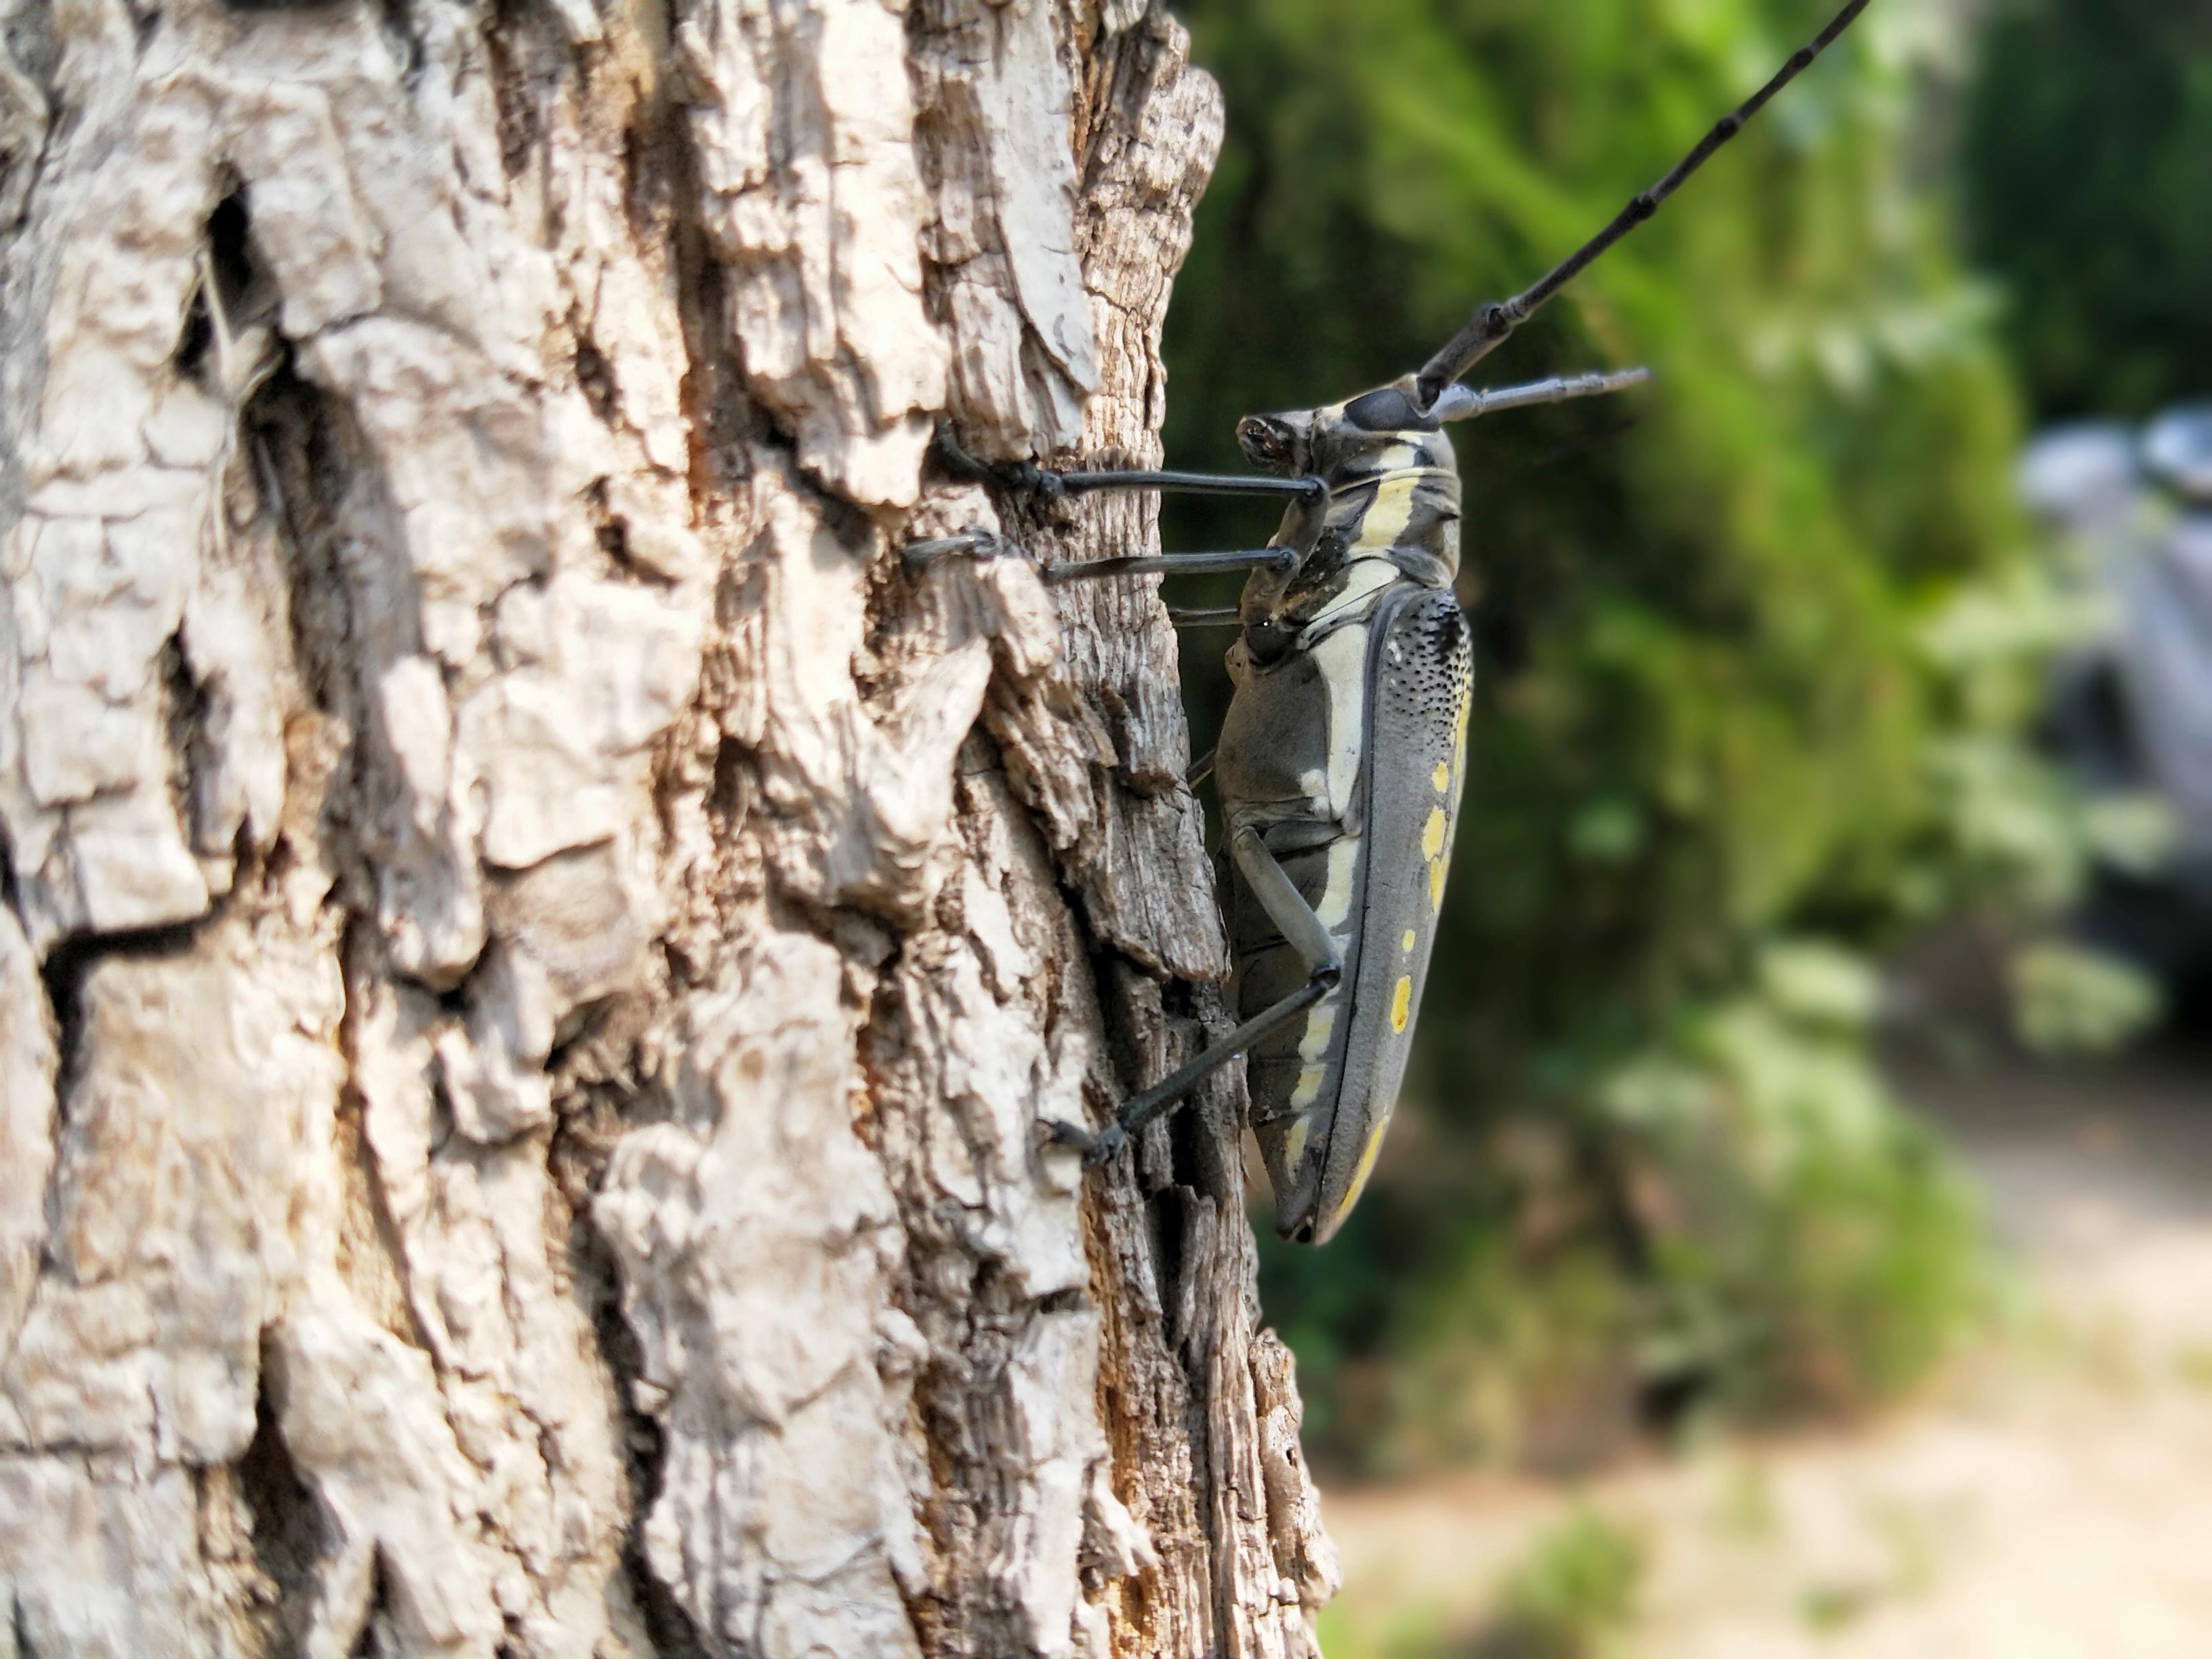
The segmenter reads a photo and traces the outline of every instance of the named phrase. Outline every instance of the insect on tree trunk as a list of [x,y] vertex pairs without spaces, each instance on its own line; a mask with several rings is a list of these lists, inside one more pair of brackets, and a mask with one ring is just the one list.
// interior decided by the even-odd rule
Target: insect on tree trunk
[[[1137,580],[1050,597],[1019,560],[903,571],[901,542],[994,518],[980,492],[935,478],[925,453],[940,413],[985,453],[1157,452],[1160,318],[1219,132],[1218,99],[1173,22],[1138,0],[0,1],[0,1655],[1302,1655],[1334,1573],[1302,1464],[1288,1356],[1258,1325],[1230,1079],[1101,1176],[1038,1145],[1037,1119],[1102,1115],[1220,1026],[1220,939],[1164,611]],[[1004,526],[1056,557],[1152,547],[1150,505],[1121,500]]]

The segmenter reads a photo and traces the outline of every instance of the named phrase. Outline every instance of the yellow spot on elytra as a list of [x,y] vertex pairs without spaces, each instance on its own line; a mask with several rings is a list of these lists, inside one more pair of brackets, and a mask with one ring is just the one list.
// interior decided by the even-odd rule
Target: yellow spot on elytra
[[1440,762],[1436,767],[1432,775],[1433,786],[1439,792],[1448,791],[1450,779],[1450,768],[1448,763]]
[[1285,1166],[1294,1166],[1302,1156],[1309,1137],[1310,1121],[1304,1116],[1294,1120],[1285,1131],[1282,1144],[1282,1156]]
[[1446,866],[1441,857],[1431,860],[1429,866],[1429,880],[1433,909],[1440,911],[1445,882]]
[[1401,1033],[1405,1030],[1410,1017],[1413,986],[1410,975],[1401,977],[1395,986],[1391,1010],[1391,1024],[1394,1033]]
[[1300,1109],[1311,1105],[1317,1101],[1325,1080],[1326,1068],[1321,1065],[1308,1065],[1302,1068],[1291,1102],[1292,1108]]
[[1442,852],[1448,826],[1447,814],[1442,806],[1432,809],[1425,826],[1421,841],[1421,851],[1425,859],[1436,859]]
[[1404,933],[1401,941],[1401,951],[1410,953],[1414,948],[1417,941],[1417,934],[1415,930],[1409,928]]

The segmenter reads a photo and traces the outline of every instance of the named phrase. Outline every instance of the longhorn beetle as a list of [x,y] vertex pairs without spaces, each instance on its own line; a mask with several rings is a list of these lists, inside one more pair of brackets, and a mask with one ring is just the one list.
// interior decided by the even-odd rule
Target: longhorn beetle
[[[1227,660],[1235,690],[1212,763],[1229,854],[1227,919],[1240,1024],[1185,1066],[1131,1098],[1100,1133],[1054,1122],[1049,1133],[1096,1166],[1222,1065],[1248,1054],[1251,1121],[1273,1184],[1278,1233],[1299,1243],[1324,1243],[1350,1212],[1371,1170],[1399,1091],[1434,939],[1463,785],[1473,672],[1469,627],[1455,597],[1462,489],[1444,423],[1530,404],[1614,392],[1650,378],[1641,368],[1479,392],[1456,383],[1540,307],[1666,201],[1681,184],[1855,21],[1869,0],[1851,0],[1817,37],[1589,241],[1518,296],[1480,307],[1419,372],[1337,404],[1242,419],[1237,438],[1256,477],[1150,470],[1062,471],[978,462],[941,431],[937,450],[949,471],[1049,499],[1118,489],[1288,497],[1282,526],[1263,550],[1113,557],[1043,566],[1051,584],[1146,573],[1251,572],[1236,611],[1177,613],[1178,623],[1234,622],[1243,630]],[[974,529],[906,548],[910,566],[954,555],[995,556],[1000,538]]]

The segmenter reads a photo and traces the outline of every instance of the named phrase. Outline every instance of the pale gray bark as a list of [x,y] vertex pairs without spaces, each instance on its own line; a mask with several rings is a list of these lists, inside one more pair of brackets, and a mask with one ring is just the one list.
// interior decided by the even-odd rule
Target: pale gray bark
[[[1217,93],[1143,0],[356,0],[270,12],[195,0],[0,0],[0,1655],[1301,1655],[1334,1573],[1299,1455],[1288,1355],[1257,1324],[1231,1079],[1103,1176],[1037,1145],[1039,1116],[1099,1116],[1218,1024],[1223,955],[1164,611],[1138,580],[1050,596],[1018,561],[904,574],[896,546],[993,514],[924,465],[940,411],[990,452],[1157,454],[1159,319],[1220,130]],[[1154,543],[1150,506],[1121,500],[1005,527],[1059,556]]]

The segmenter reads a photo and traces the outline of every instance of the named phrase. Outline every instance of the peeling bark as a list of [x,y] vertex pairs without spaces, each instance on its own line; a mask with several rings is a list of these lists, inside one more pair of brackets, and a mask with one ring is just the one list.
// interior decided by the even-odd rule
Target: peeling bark
[[[1051,596],[1020,562],[902,572],[899,544],[995,514],[926,465],[939,416],[988,454],[1157,454],[1159,324],[1220,131],[1217,96],[1171,20],[1137,0],[415,0],[248,7],[211,0],[0,0],[0,1655],[1304,1655],[1334,1571],[1300,1458],[1288,1354],[1258,1324],[1231,1079],[1100,1176],[1038,1143],[1039,1117],[1097,1117],[1220,1026],[1224,957],[1164,611],[1135,580]],[[1154,545],[1148,502],[1060,507],[1004,527],[1054,557]]]

